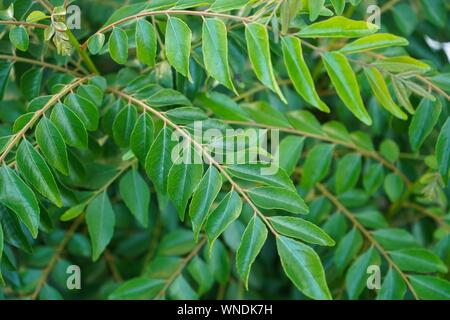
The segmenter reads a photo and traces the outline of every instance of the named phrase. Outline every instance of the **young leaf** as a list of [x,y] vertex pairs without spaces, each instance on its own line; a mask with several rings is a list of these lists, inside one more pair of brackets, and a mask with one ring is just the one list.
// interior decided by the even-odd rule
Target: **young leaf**
[[369,114],[368,114],[361,97],[360,90],[356,76],[351,67],[347,59],[343,54],[336,52],[335,53],[329,52],[323,55],[323,59],[326,69],[335,88],[339,96],[349,110],[359,119],[367,125],[371,125],[372,121]]
[[447,184],[449,179],[448,179],[450,167],[450,119],[449,117],[443,126],[439,135],[438,140],[436,146],[436,155],[440,173],[443,178],[445,183]]
[[247,47],[250,59],[251,62],[256,75],[261,82],[267,87],[277,94],[284,103],[288,103],[287,102],[280,89],[276,80],[272,65],[270,51],[269,36],[266,27],[258,23],[253,23],[246,25],[245,32]]
[[157,39],[156,32],[153,25],[145,19],[139,19],[136,24],[136,32],[135,36],[136,40],[136,51],[137,57],[141,62],[146,64],[149,66],[154,66],[157,50]]
[[228,55],[227,30],[224,21],[217,19],[205,19],[203,24],[202,39],[204,61],[206,69],[211,76],[225,86],[236,93],[237,93],[232,81],[229,68]]
[[35,135],[37,143],[42,153],[50,165],[55,168],[63,174],[68,176],[68,159],[66,145],[64,139],[59,131],[56,127],[48,118],[44,117],[38,124],[36,128]]
[[433,102],[429,100],[424,98],[422,100],[413,117],[409,129],[409,140],[412,148],[414,152],[418,152],[426,139],[430,135],[438,120],[441,113],[442,105],[439,101]]
[[301,43],[300,39],[291,36],[282,38],[282,47],[284,60],[289,76],[293,83],[296,90],[308,103],[325,112],[330,112],[330,110],[326,104],[321,100],[314,86],[314,82],[311,74],[304,60]]
[[287,211],[296,214],[306,214],[310,211],[304,201],[296,191],[288,190],[283,188],[277,187],[259,187],[257,188],[251,189],[247,192],[251,199],[258,207],[266,209],[278,209]]
[[103,252],[111,240],[114,232],[115,220],[115,215],[111,205],[110,201],[106,192],[103,192],[92,201],[87,208],[86,213],[86,221],[92,245],[92,258],[95,262]]
[[400,107],[396,105],[391,96],[389,90],[385,81],[381,73],[378,69],[374,67],[366,68],[365,67],[364,71],[373,92],[377,100],[380,104],[382,106],[392,114],[399,119],[405,120],[409,117],[400,109]]
[[295,217],[279,216],[274,217],[270,217],[270,221],[275,230],[285,236],[291,237],[300,240],[313,244],[325,246],[335,246],[335,241],[331,237],[320,228],[314,224],[310,222],[300,218]]
[[123,29],[115,27],[112,32],[109,39],[108,45],[110,54],[112,59],[119,64],[125,64],[128,59],[128,37],[126,33]]
[[2,186],[0,189],[0,203],[2,204],[14,212],[17,216],[24,224],[30,232],[33,238],[37,238],[40,218],[40,209],[36,198],[33,192],[22,180],[15,171],[6,166],[2,166],[0,169],[0,185]]
[[323,37],[328,38],[345,38],[360,37],[369,35],[375,33],[379,29],[377,25],[372,24],[365,21],[357,21],[346,18],[342,16],[336,16],[323,21],[318,22],[307,26],[301,30],[298,34],[300,37],[309,38],[319,38]]
[[207,220],[209,211],[222,186],[222,178],[220,174],[214,166],[210,166],[206,173],[203,177],[198,186],[192,198],[189,209],[189,215],[193,228],[194,236],[197,241],[202,228],[206,220]]
[[175,163],[169,171],[167,183],[167,191],[168,195],[178,212],[181,221],[184,221],[186,208],[189,200],[197,186],[201,181],[203,173],[203,165],[199,164],[191,164],[189,160],[185,159],[179,159],[180,163]]
[[230,191],[222,200],[214,211],[210,213],[205,226],[205,230],[209,241],[209,248],[210,255],[215,241],[225,230],[232,222],[238,218],[241,212],[242,208],[242,201],[238,194],[234,191]]
[[121,180],[119,186],[120,194],[126,205],[134,216],[143,227],[147,227],[148,223],[150,200],[150,192],[148,187],[144,179],[140,175],[138,171],[133,169],[128,172]]
[[326,282],[325,275],[320,259],[316,252],[309,246],[282,236],[276,238],[278,251],[284,271],[297,288],[307,296],[313,299],[324,300],[331,300],[332,298]]
[[169,17],[168,20],[166,30],[166,52],[167,58],[170,64],[175,68],[177,72],[190,79],[191,79],[189,68],[189,61],[191,46],[192,33],[189,27],[185,22],[178,18]]
[[62,202],[61,195],[52,173],[42,156],[36,151],[31,143],[24,139],[18,148],[16,157],[17,165],[19,170],[30,184],[40,192],[41,194],[59,207],[62,207]]
[[236,266],[239,274],[241,278],[244,282],[245,287],[248,289],[248,280],[251,268],[251,267],[266,241],[268,232],[266,227],[262,221],[255,215],[250,221],[247,226],[242,237],[239,247],[236,254]]
[[88,137],[86,129],[82,122],[74,112],[64,105],[59,102],[53,109],[50,118],[60,132],[64,139],[67,145],[83,149],[87,147],[88,141]]

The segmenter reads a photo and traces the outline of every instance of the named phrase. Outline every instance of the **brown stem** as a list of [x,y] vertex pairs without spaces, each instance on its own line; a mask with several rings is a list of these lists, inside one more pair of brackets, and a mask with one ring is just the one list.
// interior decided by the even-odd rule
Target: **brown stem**
[[7,60],[11,60],[15,62],[20,62],[37,65],[57,71],[66,73],[70,73],[78,77],[82,76],[83,75],[77,72],[77,71],[66,68],[56,65],[37,60],[25,58],[17,56],[13,56],[0,54],[0,59]]

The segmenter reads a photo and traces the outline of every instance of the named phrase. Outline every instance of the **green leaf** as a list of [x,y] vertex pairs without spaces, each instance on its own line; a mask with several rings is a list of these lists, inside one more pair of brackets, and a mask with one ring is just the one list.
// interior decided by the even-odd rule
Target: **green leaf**
[[322,128],[320,123],[314,115],[308,111],[303,110],[301,111],[297,111],[289,112],[287,116],[290,124],[296,129],[301,131],[320,136],[324,135]]
[[119,64],[125,64],[128,59],[128,38],[127,34],[124,30],[120,28],[114,27],[109,39],[108,46],[110,54],[112,59]]
[[210,290],[214,283],[214,279],[212,274],[207,265],[202,259],[197,256],[188,264],[187,270],[192,277],[197,283],[198,287],[197,291],[200,296],[206,293]]
[[250,221],[247,226],[242,237],[239,247],[236,254],[236,266],[239,274],[244,283],[248,291],[248,281],[250,273],[251,267],[266,241],[268,232],[266,227],[264,223],[255,215]]
[[86,129],[90,131],[95,131],[98,127],[100,115],[97,107],[92,102],[85,98],[77,94],[71,93],[65,97],[64,103],[69,109],[75,113],[85,126]]
[[105,35],[102,33],[97,33],[95,34],[89,38],[88,43],[88,49],[91,54],[95,55],[99,53],[102,49],[104,45],[105,41]]
[[68,175],[69,170],[68,167],[68,159],[66,145],[64,139],[59,131],[56,127],[48,118],[44,117],[38,124],[36,128],[35,135],[37,143],[42,153],[49,164],[65,175]]
[[379,300],[401,300],[403,299],[407,289],[406,285],[404,281],[396,269],[390,268],[385,278],[380,291],[379,292],[377,298]]
[[249,120],[248,116],[244,110],[232,99],[228,96],[218,92],[214,92],[208,91],[209,92],[199,94],[197,98],[201,105],[205,109],[211,110],[214,114],[223,119],[229,120],[240,121],[247,121]]
[[312,76],[304,60],[302,51],[301,40],[295,37],[284,37],[282,40],[282,45],[284,61],[290,78],[292,81],[296,90],[308,103],[325,112],[330,112],[329,108],[320,98],[315,88]]
[[361,233],[354,227],[350,232],[346,234],[338,244],[335,251],[334,256],[334,263],[339,273],[343,271],[351,261],[359,252],[363,244],[363,239]]
[[27,51],[29,46],[29,36],[27,31],[25,27],[23,26],[14,26],[14,27],[10,29],[9,36],[9,38],[13,46],[21,51]]
[[189,200],[203,176],[203,165],[199,164],[191,163],[191,159],[186,159],[180,158],[170,169],[167,180],[167,191],[168,195],[178,212],[181,221],[184,221],[186,208]]
[[319,38],[323,37],[328,38],[347,38],[360,37],[370,35],[374,33],[379,29],[376,25],[369,23],[365,21],[357,21],[346,18],[342,16],[336,16],[323,21],[318,22],[307,26],[301,30],[297,35],[304,38]]
[[391,202],[394,202],[398,200],[402,195],[405,187],[404,184],[403,180],[397,175],[393,173],[387,175],[384,182],[384,189],[389,198]]
[[391,47],[396,46],[407,46],[409,43],[407,39],[391,34],[385,33],[377,33],[379,34],[370,35],[356,40],[350,43],[343,47],[340,51],[345,54],[349,54],[362,52],[375,50],[383,48]]
[[26,22],[33,23],[38,22],[45,19],[50,18],[45,13],[41,11],[35,10],[36,11],[32,11],[28,16],[27,15]]
[[106,192],[102,192],[88,205],[86,212],[86,221],[92,245],[92,257],[93,261],[97,260],[103,252],[113,237],[115,222],[115,215],[111,205],[110,201]]
[[370,116],[365,108],[360,92],[360,90],[356,76],[351,67],[347,59],[343,54],[336,52],[328,52],[323,55],[323,59],[326,69],[335,88],[339,96],[349,110],[359,119],[367,125],[371,125],[372,123]]
[[268,32],[266,27],[258,23],[253,23],[246,25],[245,32],[247,47],[251,63],[254,71],[259,80],[267,87],[277,94],[284,103],[288,103],[287,102],[280,89],[276,80],[272,65]]
[[399,160],[400,154],[400,149],[398,145],[392,140],[390,139],[384,139],[380,146],[380,154],[387,160],[392,163],[394,163]]
[[367,276],[368,278],[367,270],[369,266],[374,265],[380,265],[380,257],[377,251],[372,246],[370,249],[356,259],[354,263],[350,267],[346,275],[345,280],[347,292],[349,299],[354,300],[359,298],[364,289],[367,285]]
[[364,188],[369,195],[373,194],[380,188],[384,181],[384,170],[383,165],[377,163],[375,164],[371,164],[367,169],[364,175],[363,180],[363,184]]
[[168,61],[175,68],[177,72],[190,79],[191,77],[189,70],[189,60],[191,48],[191,44],[192,34],[191,30],[185,22],[178,18],[169,17],[167,22],[166,33],[166,48],[165,48]]
[[222,178],[220,174],[214,166],[210,166],[206,173],[203,177],[198,186],[192,198],[189,209],[189,215],[193,228],[194,236],[197,241],[202,228],[206,220],[207,220],[210,209],[222,186]]
[[231,10],[240,9],[244,7],[250,0],[215,0],[211,7],[210,8],[211,11],[216,12],[230,11]]
[[[4,244],[4,237],[3,232],[2,225],[0,222],[0,264],[1,266],[3,250]],[[4,285],[4,280],[2,276],[1,269],[0,270],[0,285]]]
[[[79,86],[77,92],[77,97],[78,99],[82,98],[80,102],[78,102],[82,104],[86,104],[86,100],[98,107],[102,106],[103,100],[104,90],[106,90],[102,87],[106,86],[106,82],[102,84],[101,88],[99,84],[94,83],[95,77],[91,78],[91,84],[87,84]],[[104,81],[107,81],[103,78],[99,78],[103,80]]]
[[34,98],[38,97],[40,93],[42,80],[43,76],[43,68],[31,68],[24,73],[21,78],[20,83],[20,87],[23,94],[27,100],[31,100]]
[[135,36],[136,40],[136,51],[137,57],[141,62],[150,66],[154,66],[157,50],[157,38],[155,29],[153,25],[145,19],[139,19],[136,24],[136,32]]
[[205,19],[203,25],[202,37],[203,41],[202,44],[204,61],[205,67],[210,76],[211,76],[225,86],[237,94],[237,92],[233,84],[229,68],[228,54],[227,31],[225,23],[221,20],[217,19]]
[[37,237],[40,218],[40,209],[36,198],[33,192],[21,179],[16,172],[6,166],[0,167],[0,185],[2,186],[0,189],[0,203],[7,207],[17,215],[17,216],[24,224],[30,232],[34,239]]
[[273,126],[278,127],[290,127],[289,123],[283,113],[281,112],[269,103],[265,101],[257,101],[259,102],[250,103],[242,105],[243,108],[250,117],[256,122],[260,124],[264,124]]
[[169,171],[172,166],[171,154],[175,144],[172,140],[172,132],[166,125],[159,133],[153,143],[147,156],[145,164],[145,168],[148,175],[158,192],[162,194],[166,194],[167,190],[167,179]]
[[430,70],[430,66],[427,64],[409,56],[399,56],[395,57],[389,57],[382,60],[378,60],[377,62],[373,63],[374,66],[382,68],[387,71],[396,73],[405,72],[424,73]]
[[436,125],[442,110],[442,104],[438,100],[434,103],[430,100],[423,98],[412,119],[409,129],[409,140],[412,148],[414,152],[418,152],[428,136],[430,135]]
[[115,300],[144,300],[153,299],[164,286],[165,280],[149,279],[141,277],[129,280],[123,283],[118,287],[109,295],[108,299]]
[[331,2],[335,11],[337,15],[342,15],[343,11],[344,12],[346,0],[331,0]]
[[119,146],[124,148],[129,147],[130,143],[131,136],[137,120],[138,116],[136,109],[132,104],[120,110],[115,119],[113,123],[113,131],[114,139]]
[[414,248],[419,246],[413,236],[405,230],[401,229],[396,229],[390,228],[392,229],[383,229],[374,231],[373,235],[378,242],[387,250],[395,250],[407,248]]
[[154,125],[151,116],[146,113],[142,113],[137,120],[130,137],[130,145],[131,149],[136,156],[142,164],[145,164],[145,160],[147,155],[149,151],[154,138]]
[[326,177],[329,171],[332,161],[332,156],[334,147],[330,144],[318,144],[313,147],[310,151],[307,157],[303,167],[303,173],[301,183],[303,187],[308,189],[313,187],[317,183]]
[[360,154],[353,153],[345,156],[338,162],[336,173],[336,190],[337,194],[341,194],[352,189],[357,184],[362,168],[362,162]]
[[145,181],[141,176],[137,170],[133,169],[128,172],[121,180],[119,186],[120,194],[126,205],[138,221],[143,227],[148,227],[148,221],[150,202],[150,191]]
[[448,179],[450,167],[450,118],[448,118],[442,128],[440,132],[436,146],[436,155],[440,173],[443,178],[445,183],[448,184]]
[[308,0],[309,15],[309,19],[312,21],[315,21],[319,16],[324,6],[325,2],[325,0]]
[[62,202],[61,195],[55,180],[48,166],[42,156],[34,149],[33,145],[26,140],[23,140],[17,151],[16,158],[18,169],[30,184],[35,188],[45,197],[59,207],[62,207]]
[[320,228],[314,224],[310,222],[300,218],[295,217],[279,216],[274,217],[270,217],[270,221],[275,230],[285,236],[291,237],[300,240],[313,244],[325,246],[334,246],[335,242],[329,235]]
[[298,163],[301,157],[304,145],[305,138],[296,136],[288,136],[281,141],[275,154],[274,158],[279,160],[279,167],[285,171],[288,176],[293,174]]
[[205,226],[206,235],[207,235],[209,243],[209,248],[210,255],[215,241],[225,230],[232,222],[238,218],[241,212],[242,208],[242,201],[238,194],[234,191],[230,191],[222,200],[214,211],[210,213]]
[[414,289],[420,298],[426,300],[450,300],[450,282],[444,279],[439,278],[431,276],[421,275],[410,275],[409,279]]
[[388,111],[396,117],[405,121],[408,117],[393,100],[391,96],[388,88],[383,76],[379,70],[373,66],[369,68],[365,68],[364,71],[373,92],[378,102]]
[[265,209],[278,209],[287,211],[296,214],[307,214],[309,210],[304,201],[296,191],[287,190],[283,188],[275,187],[260,187],[251,189],[247,192],[253,202],[259,207]]
[[283,169],[277,168],[275,174],[266,174],[263,169],[269,169],[265,166],[260,164],[235,164],[226,167],[227,171],[233,176],[244,180],[262,183],[269,186],[278,187],[284,188],[295,192],[295,188],[289,177]]
[[9,62],[4,62],[0,61],[0,99],[3,99],[4,93],[6,89],[8,83],[9,75],[10,72],[13,64]]
[[309,246],[282,236],[276,238],[278,252],[280,257],[283,268],[286,274],[296,287],[307,296],[313,299],[322,300],[329,300],[333,299],[326,283],[325,274],[320,259],[316,252]]
[[66,106],[60,103],[58,103],[53,109],[50,118],[53,123],[57,128],[63,137],[67,145],[83,149],[87,147],[88,141],[88,137],[86,129],[84,125],[77,115]]
[[421,273],[425,273],[440,272],[446,274],[448,270],[444,263],[435,254],[428,250],[419,248],[409,248],[411,249],[406,249],[394,251],[389,252],[391,257],[401,270],[406,271],[411,271]]

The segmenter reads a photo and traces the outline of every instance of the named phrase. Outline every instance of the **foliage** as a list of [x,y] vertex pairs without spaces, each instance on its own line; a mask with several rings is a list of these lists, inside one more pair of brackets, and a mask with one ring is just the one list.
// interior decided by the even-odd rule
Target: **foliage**
[[[210,298],[360,299],[449,299],[450,230],[449,189],[450,158],[449,61],[439,44],[448,40],[448,1],[380,1],[382,27],[367,21],[367,7],[375,1],[259,0],[183,0],[123,1],[4,0],[0,2],[0,214],[0,298],[64,299],[187,299]],[[257,128],[280,133],[280,146],[264,150],[267,159],[279,158],[279,169],[272,175],[260,174],[267,162],[230,164],[217,161],[212,150],[227,150],[226,141],[212,137],[196,138],[194,121],[225,135],[229,128]],[[191,155],[203,158],[203,164],[178,162],[173,160],[174,133],[190,144]],[[82,290],[69,290],[67,268],[73,264],[82,267]],[[369,289],[367,269],[377,265],[381,271],[381,288]],[[69,29],[71,2],[81,6],[81,29]],[[246,153],[253,146],[240,146]]]

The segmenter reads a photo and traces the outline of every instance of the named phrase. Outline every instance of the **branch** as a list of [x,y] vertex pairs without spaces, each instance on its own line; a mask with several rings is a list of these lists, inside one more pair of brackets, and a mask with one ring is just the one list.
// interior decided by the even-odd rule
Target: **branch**
[[8,21],[0,20],[0,25],[17,25],[31,27],[39,28],[43,28],[44,29],[48,27],[48,25],[46,25],[38,23],[33,23],[22,21]]
[[25,58],[17,56],[13,56],[0,54],[0,59],[5,60],[11,60],[15,62],[20,62],[37,65],[47,68],[66,73],[70,73],[75,76],[77,77],[81,77],[83,75],[74,70],[73,70],[60,66],[52,64],[37,60]]
[[317,184],[317,189],[327,198],[333,203],[335,207],[347,217],[352,223],[379,252],[385,258],[389,265],[397,271],[404,281],[413,295],[414,299],[419,300],[418,296],[410,282],[407,276],[398,266],[391,258],[388,252],[384,248],[372,235],[354,216],[327,188],[323,184]]

